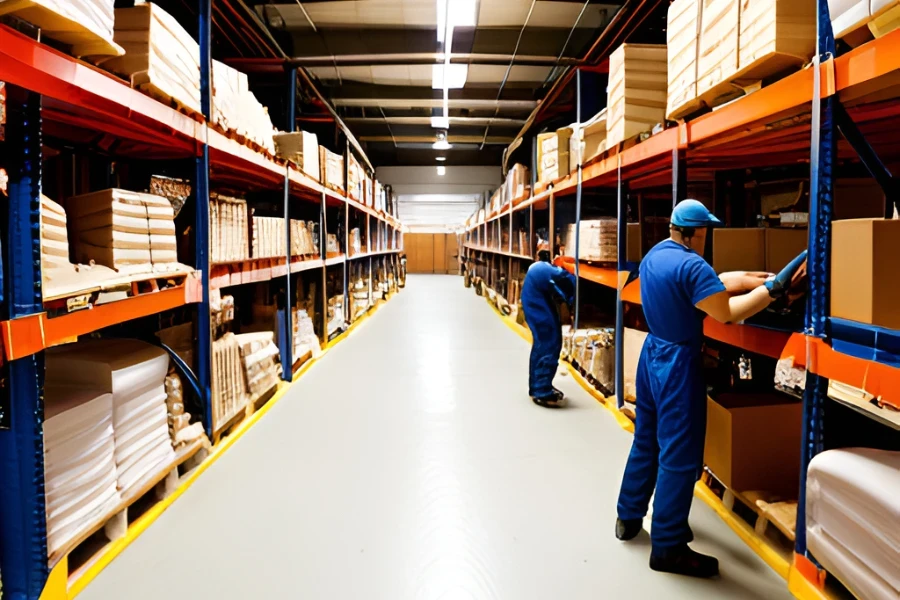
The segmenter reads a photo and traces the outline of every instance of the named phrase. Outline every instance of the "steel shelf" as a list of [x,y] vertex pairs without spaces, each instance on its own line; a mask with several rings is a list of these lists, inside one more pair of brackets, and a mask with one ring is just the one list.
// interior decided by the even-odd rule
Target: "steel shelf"
[[[589,264],[581,260],[579,267],[579,276],[583,279],[599,284],[612,289],[617,289],[619,284],[620,274],[616,269],[609,267],[603,267]],[[569,257],[560,257],[556,259],[555,264],[565,269],[574,275],[575,273],[575,262],[573,258]],[[627,272],[621,273],[627,276]]]
[[491,253],[523,260],[533,260],[533,257],[516,253],[495,249],[469,244],[465,244],[465,248],[475,251],[482,252]]

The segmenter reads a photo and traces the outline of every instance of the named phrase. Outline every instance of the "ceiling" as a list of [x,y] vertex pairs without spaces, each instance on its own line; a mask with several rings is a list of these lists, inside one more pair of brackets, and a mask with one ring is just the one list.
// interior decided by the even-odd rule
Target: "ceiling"
[[[434,165],[438,156],[446,157],[446,164],[499,165],[503,151],[513,141],[544,95],[565,67],[580,59],[614,17],[624,0],[476,0],[471,14],[454,13],[472,0],[332,0],[303,2],[282,0],[254,6],[258,15],[279,38],[291,39],[292,65],[306,68],[319,82],[321,90],[362,144],[373,165]],[[448,99],[449,128],[433,128],[432,118],[444,115],[444,47],[438,40],[438,30],[445,31],[437,3],[451,2],[450,18],[462,24],[452,30]],[[439,133],[445,131],[450,150],[436,150],[432,147]],[[299,114],[299,127],[321,121],[321,117]]]

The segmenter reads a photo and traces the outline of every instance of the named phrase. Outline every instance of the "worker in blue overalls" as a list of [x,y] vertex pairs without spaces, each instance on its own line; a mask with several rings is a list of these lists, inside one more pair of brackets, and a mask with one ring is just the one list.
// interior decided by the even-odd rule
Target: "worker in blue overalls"
[[562,345],[562,327],[559,305],[564,303],[570,307],[574,305],[576,279],[567,271],[550,263],[550,253],[548,247],[538,251],[538,261],[531,265],[526,274],[521,293],[521,300],[526,322],[532,334],[533,342],[529,367],[529,393],[535,403],[546,408],[560,408],[564,402],[564,396],[562,392],[553,387],[553,380],[557,371]]
[[636,377],[636,422],[635,433],[619,496],[616,535],[620,540],[630,540],[638,535],[655,488],[655,496],[652,519],[650,568],[654,570],[698,577],[712,577],[718,574],[718,560],[698,553],[688,547],[692,534],[688,522],[694,486],[702,470],[706,422],[706,391],[701,369],[702,321],[706,314],[725,324],[739,322],[765,309],[774,300],[787,292],[791,279],[805,259],[805,251],[776,276],[760,273],[727,273],[719,276],[702,257],[708,227],[719,222],[701,202],[686,199],[674,208],[670,224],[671,237],[655,246],[640,264],[641,302],[650,332],[642,349]]

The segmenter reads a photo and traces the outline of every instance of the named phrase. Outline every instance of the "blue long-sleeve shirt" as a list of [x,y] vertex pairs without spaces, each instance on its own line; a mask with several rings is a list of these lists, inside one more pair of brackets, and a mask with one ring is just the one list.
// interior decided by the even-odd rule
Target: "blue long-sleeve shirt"
[[564,269],[543,261],[539,261],[531,265],[527,272],[522,290],[522,296],[539,295],[549,301],[564,302],[570,306],[574,306],[575,298],[576,280],[574,276]]

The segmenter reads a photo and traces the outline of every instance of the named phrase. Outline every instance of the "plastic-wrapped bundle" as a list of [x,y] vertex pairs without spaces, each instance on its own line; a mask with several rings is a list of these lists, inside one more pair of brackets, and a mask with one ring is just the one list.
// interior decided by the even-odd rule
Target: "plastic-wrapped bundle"
[[353,228],[350,232],[349,243],[350,241],[350,246],[349,251],[351,256],[361,253],[361,245],[360,228]]
[[601,330],[593,330],[588,333],[590,354],[590,362],[582,366],[605,394],[611,394],[615,387],[615,332],[611,328]]
[[246,389],[252,401],[260,397],[278,384],[280,369],[278,360],[279,351],[274,342],[275,337],[272,331],[243,334],[235,336],[235,340],[240,350],[245,378]]
[[211,259],[213,263],[235,262],[250,259],[250,242],[248,229],[249,211],[246,200],[219,195],[210,195],[210,223]]
[[[617,241],[617,221],[613,218],[604,218],[596,220],[581,221],[579,248],[579,260],[605,262],[616,262],[618,254]],[[575,224],[568,225],[565,246],[565,255],[575,257],[576,241],[576,228]]]
[[45,387],[44,456],[44,477],[46,500],[48,553],[53,555],[101,518],[114,510],[121,500],[117,485],[115,450],[115,435],[113,429],[113,397],[111,393],[83,388],[75,388],[64,385],[58,377],[50,377]]

